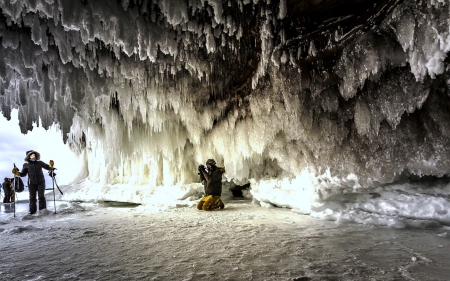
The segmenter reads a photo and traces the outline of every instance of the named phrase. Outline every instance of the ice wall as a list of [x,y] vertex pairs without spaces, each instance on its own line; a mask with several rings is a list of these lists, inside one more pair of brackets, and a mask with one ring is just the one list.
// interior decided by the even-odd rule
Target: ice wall
[[[322,199],[337,193],[373,187],[403,179],[426,176],[444,177],[449,174],[450,150],[449,70],[447,55],[450,49],[450,6],[448,1],[392,1],[370,14],[360,23],[351,12],[315,23],[313,18],[289,12],[294,1],[144,0],[118,1],[6,0],[0,2],[0,95],[1,112],[7,119],[12,108],[19,108],[22,133],[26,133],[40,116],[45,127],[58,122],[72,149],[86,160],[80,177],[88,177],[90,181],[108,184],[134,184],[154,186],[182,184],[197,181],[196,166],[211,157],[227,168],[226,179],[241,183],[252,179],[255,197],[264,202],[270,189],[294,189],[305,171],[312,174],[316,195]],[[299,207],[287,199],[275,204]],[[280,179],[266,184],[268,178]]]

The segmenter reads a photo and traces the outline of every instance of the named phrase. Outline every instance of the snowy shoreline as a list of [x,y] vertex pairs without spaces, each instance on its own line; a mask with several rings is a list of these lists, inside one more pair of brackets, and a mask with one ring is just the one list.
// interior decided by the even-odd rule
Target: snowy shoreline
[[203,279],[212,280],[446,280],[449,266],[448,251],[450,244],[447,233],[450,229],[396,229],[361,225],[350,223],[338,224],[297,214],[284,208],[267,209],[258,207],[249,200],[229,201],[225,210],[208,212],[199,211],[192,207],[169,208],[163,211],[124,207],[116,208],[103,204],[89,203],[59,202],[57,215],[50,211],[41,211],[34,216],[24,215],[3,219],[0,228],[0,252],[9,254],[0,256],[0,273],[5,280],[195,280]]

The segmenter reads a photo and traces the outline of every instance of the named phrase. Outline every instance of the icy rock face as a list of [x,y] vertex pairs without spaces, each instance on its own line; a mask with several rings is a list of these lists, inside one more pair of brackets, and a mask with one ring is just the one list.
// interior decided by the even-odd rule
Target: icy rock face
[[20,129],[25,134],[40,117],[45,128],[56,122],[61,126],[64,140],[86,160],[81,175],[96,183],[170,185],[197,181],[196,166],[211,157],[227,168],[226,179],[240,182],[253,179],[256,193],[259,180],[270,178],[297,179],[305,170],[312,174],[320,194],[349,187],[348,175],[357,178],[351,181],[354,189],[395,181],[400,175],[435,176],[441,177],[450,173],[450,125],[449,94],[450,74],[447,55],[450,50],[450,4],[446,1],[397,1],[384,5],[367,1],[369,14],[362,14],[363,21],[338,9],[327,18],[315,18],[310,12],[320,8],[320,4],[304,8],[299,1],[141,0],[116,1],[106,0],[49,1],[1,0],[0,102],[2,114],[9,119],[11,108],[19,108]]

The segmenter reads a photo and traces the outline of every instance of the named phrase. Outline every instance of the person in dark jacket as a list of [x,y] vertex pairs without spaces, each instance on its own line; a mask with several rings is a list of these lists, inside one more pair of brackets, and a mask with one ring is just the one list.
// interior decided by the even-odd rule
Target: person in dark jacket
[[29,214],[35,214],[37,210],[36,202],[37,204],[36,195],[38,195],[38,200],[39,210],[46,209],[45,188],[46,187],[44,175],[42,169],[53,170],[49,165],[40,160],[40,155],[37,151],[31,150],[27,151],[25,159],[23,159],[27,162],[23,164],[23,167],[20,173],[17,168],[13,169],[14,174],[23,177],[28,175],[29,203]]
[[201,180],[204,185],[205,189],[205,195],[200,201],[197,205],[197,209],[207,211],[219,208],[222,209],[224,208],[224,204],[221,199],[222,187],[222,176],[225,172],[225,169],[222,167],[217,167],[214,159],[208,159],[206,163],[206,169],[204,165],[199,165],[199,173]]
[[6,177],[5,177],[2,185],[5,195],[4,200],[3,198],[3,203],[11,203],[11,201],[13,190],[11,183],[11,179]]

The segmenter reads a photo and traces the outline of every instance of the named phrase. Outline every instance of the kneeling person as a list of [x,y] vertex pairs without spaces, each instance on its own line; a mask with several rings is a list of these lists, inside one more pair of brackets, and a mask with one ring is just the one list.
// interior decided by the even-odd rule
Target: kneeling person
[[224,204],[221,199],[222,187],[222,176],[225,172],[225,169],[222,167],[217,167],[214,159],[208,159],[206,163],[207,171],[204,165],[199,165],[199,173],[201,180],[204,185],[205,189],[205,195],[200,201],[197,205],[197,209],[206,211],[219,208],[222,209],[224,208]]

